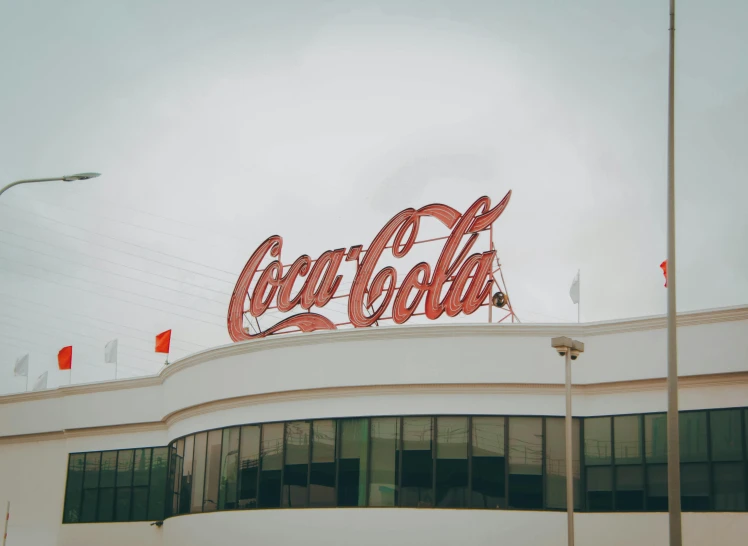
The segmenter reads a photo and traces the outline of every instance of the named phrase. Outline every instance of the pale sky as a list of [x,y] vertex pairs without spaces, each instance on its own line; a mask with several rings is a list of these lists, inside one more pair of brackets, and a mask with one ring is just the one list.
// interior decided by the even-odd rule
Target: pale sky
[[[498,252],[514,307],[523,322],[576,322],[577,310],[569,298],[570,282],[581,268],[582,322],[664,314],[667,297],[659,264],[666,256],[667,0],[481,1],[128,1],[0,1],[0,186],[18,179],[91,171],[103,173],[95,181],[19,186],[0,196],[0,393],[22,392],[26,381],[12,376],[15,358],[30,353],[30,386],[38,375],[49,370],[49,388],[69,383],[68,373],[57,371],[56,351],[73,344],[73,383],[111,379],[115,372],[102,353],[107,340],[119,338],[119,377],[157,373],[165,358],[153,352],[154,334],[173,328],[171,360],[229,341],[224,317],[235,280],[252,251],[271,234],[284,236],[284,259],[370,242],[385,222],[402,209],[440,201],[462,210],[483,194],[497,201],[511,188],[513,201],[495,225]],[[678,2],[676,130],[678,308],[682,311],[748,304],[748,213],[748,65],[747,2],[682,0]],[[485,321],[483,313],[462,320]]]

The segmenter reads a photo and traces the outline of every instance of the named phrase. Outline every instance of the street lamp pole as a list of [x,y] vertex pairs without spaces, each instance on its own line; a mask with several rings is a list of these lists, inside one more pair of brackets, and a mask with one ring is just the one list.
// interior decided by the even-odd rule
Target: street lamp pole
[[22,184],[57,181],[63,181],[67,182],[81,180],[85,180],[98,177],[100,173],[80,173],[78,174],[61,176],[49,178],[27,179],[19,180],[11,183],[5,186],[0,189],[0,195],[12,187]]

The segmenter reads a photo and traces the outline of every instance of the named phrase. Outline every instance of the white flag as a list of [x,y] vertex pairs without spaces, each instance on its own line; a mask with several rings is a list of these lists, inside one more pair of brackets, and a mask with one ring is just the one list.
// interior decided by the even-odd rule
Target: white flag
[[16,361],[14,368],[14,375],[17,376],[28,377],[28,367],[29,355],[27,354],[18,358]]
[[40,375],[35,382],[33,386],[32,391],[43,390],[47,388],[47,382],[48,372],[46,371]]
[[578,304],[580,295],[580,276],[579,271],[573,282],[570,288],[570,292],[569,292],[571,299],[574,304]]
[[105,349],[105,363],[117,363],[117,352],[118,340],[114,339],[106,344]]

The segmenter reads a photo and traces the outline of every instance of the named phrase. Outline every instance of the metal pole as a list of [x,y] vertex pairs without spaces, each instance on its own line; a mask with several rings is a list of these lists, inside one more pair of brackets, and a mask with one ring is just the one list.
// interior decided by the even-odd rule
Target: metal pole
[[7,536],[7,532],[9,519],[10,501],[8,501],[7,504],[6,511],[6,515],[4,529],[3,541],[2,545],[5,546],[6,544]]
[[670,0],[669,59],[668,133],[668,190],[667,219],[668,223],[667,258],[668,262],[667,315],[667,343],[668,353],[667,382],[668,404],[667,408],[668,486],[669,528],[669,546],[682,546],[681,509],[678,398],[677,339],[676,322],[676,268],[675,245],[675,188],[674,165],[674,98],[675,0]]
[[54,181],[58,181],[62,180],[62,177],[58,177],[54,178],[32,179],[20,180],[16,181],[9,184],[5,186],[0,189],[0,195],[12,187],[22,184],[30,183],[45,182]]
[[578,323],[582,322],[581,321],[581,270],[578,270],[578,275],[577,279],[578,285],[578,303],[577,301],[578,309]]
[[566,405],[565,428],[565,447],[566,469],[566,493],[567,515],[568,546],[574,546],[574,505],[573,476],[572,472],[573,466],[572,415],[571,371],[571,347],[566,351],[565,358],[565,379]]

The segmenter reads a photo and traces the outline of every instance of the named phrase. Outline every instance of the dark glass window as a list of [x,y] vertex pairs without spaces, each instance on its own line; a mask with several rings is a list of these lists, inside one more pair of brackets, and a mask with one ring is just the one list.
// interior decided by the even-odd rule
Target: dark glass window
[[130,515],[131,497],[132,491],[131,487],[124,487],[120,488],[118,487],[116,491],[115,506],[115,521],[130,521]]
[[80,522],[92,522],[96,521],[96,514],[98,502],[98,484],[101,456],[101,452],[93,452],[85,454],[85,466],[83,488],[83,493]]
[[259,471],[260,431],[260,426],[245,426],[241,428],[240,444],[239,467],[239,500],[238,504],[239,508],[257,508]]
[[642,464],[641,428],[641,417],[637,415],[631,416],[617,416],[613,418],[614,430],[614,453],[616,465],[627,464]]
[[179,509],[180,491],[181,487],[183,470],[185,442],[183,438],[177,441],[173,456],[173,463],[170,471],[173,477],[172,492],[173,495],[170,506],[171,514],[179,514]]
[[437,458],[436,477],[436,507],[465,507],[469,506],[468,489],[468,417],[437,417],[436,422],[436,454]]
[[80,521],[80,509],[82,498],[84,470],[85,468],[85,454],[72,454],[69,456],[68,473],[63,522],[68,523],[76,523]]
[[[338,472],[338,506],[366,506],[366,486],[368,463],[368,419],[345,419],[340,421],[340,434]],[[375,487],[372,483],[372,492]]]
[[115,521],[130,521],[133,469],[134,450],[122,450],[118,451],[116,484],[117,488],[115,495]]
[[666,413],[645,415],[645,451],[646,461],[650,463],[654,462],[663,463],[667,461],[667,424]]
[[203,432],[195,435],[193,461],[193,468],[192,477],[193,475],[191,506],[190,511],[194,513],[202,512],[203,506],[203,501],[205,478],[205,469],[207,446],[207,432]]
[[402,473],[400,495],[400,506],[423,507],[433,506],[433,477],[432,430],[432,417],[403,417],[402,462]]
[[714,504],[713,509],[719,511],[745,510],[745,487],[744,463],[713,463]]
[[310,434],[310,422],[306,421],[298,421],[285,423],[285,463],[283,479],[283,488],[282,507],[305,507],[307,503],[307,491],[309,464]]
[[259,506],[265,508],[276,508],[281,506],[281,484],[283,464],[284,423],[280,423],[262,424],[261,455],[259,497]]
[[185,438],[182,479],[180,489],[179,514],[190,513],[192,490],[192,477],[194,457],[194,434]]
[[681,462],[700,462],[708,460],[707,433],[707,418],[706,411],[700,411],[698,412],[687,412],[679,414],[679,433],[680,455]]
[[133,468],[133,485],[132,496],[131,521],[142,521],[147,519],[147,508],[150,472],[151,448],[135,449]]
[[239,441],[240,431],[239,427],[223,428],[222,439],[222,445],[220,485],[218,510],[223,510],[232,509],[237,507],[237,493],[239,450]]
[[709,509],[709,469],[707,464],[681,464],[681,507],[683,511],[705,511]]
[[505,419],[501,417],[472,417],[472,491],[471,506],[475,508],[506,508],[505,485],[506,460],[505,455]]
[[[369,501],[369,506],[396,506],[398,501],[398,491],[397,486],[399,471],[399,459],[400,419],[396,417],[387,418],[371,418],[371,471]],[[361,485],[365,492],[365,484]],[[363,500],[361,506],[365,506]]]
[[98,499],[99,503],[97,515],[97,521],[102,522],[110,522],[114,520],[114,503],[116,479],[117,451],[102,452]]
[[510,507],[524,509],[538,509],[543,507],[542,450],[542,418],[528,417],[509,417],[509,494],[508,503]]
[[309,506],[316,507],[335,506],[335,454],[336,424],[334,420],[319,420],[312,422],[312,457],[310,477]]
[[612,463],[611,417],[597,417],[595,418],[586,418],[584,424],[585,463],[587,466],[600,465],[608,465]]
[[164,519],[164,503],[166,490],[167,464],[168,448],[153,448],[152,457],[150,484],[150,491],[148,503],[148,519],[157,521]]
[[613,496],[612,467],[606,466],[595,466],[586,468],[587,509],[592,512],[609,511],[613,510]]
[[[566,453],[565,418],[548,417],[546,421],[546,506],[550,508],[566,508]],[[582,495],[580,481],[580,463],[579,456],[580,434],[580,424],[579,419],[572,419],[572,465],[575,508],[580,508]]]
[[221,459],[222,430],[213,430],[208,433],[207,439],[206,468],[205,483],[203,505],[203,511],[208,512],[215,511],[218,506],[218,500],[220,479]]
[[647,511],[668,511],[667,474],[667,465],[663,464],[647,465],[646,469],[647,477],[647,490],[646,505]]
[[615,506],[616,511],[622,511],[626,512],[635,511],[640,511],[644,509],[644,473],[641,465],[616,466],[616,483]]
[[743,440],[741,426],[741,410],[735,409],[723,410],[710,411],[711,461],[740,461],[743,457]]

